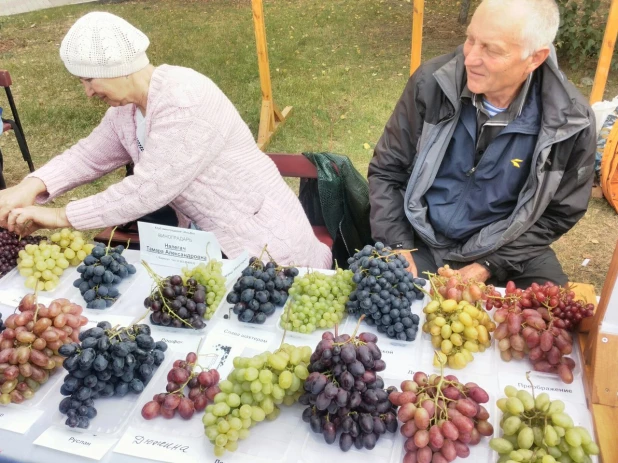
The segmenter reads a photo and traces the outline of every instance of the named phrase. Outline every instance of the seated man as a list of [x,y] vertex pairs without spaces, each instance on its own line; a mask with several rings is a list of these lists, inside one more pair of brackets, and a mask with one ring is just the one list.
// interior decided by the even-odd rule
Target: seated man
[[[499,284],[511,279],[520,287],[528,287],[532,282],[564,284],[568,281],[550,245],[575,225],[586,211],[591,191],[596,137],[593,112],[584,98],[558,69],[552,46],[559,24],[559,10],[554,0],[484,0],[477,9],[468,28],[466,42],[454,52],[426,62],[411,76],[377,146],[369,167],[372,237],[405,253],[415,274],[432,271],[445,264],[458,269],[462,277]],[[412,255],[405,250],[418,248]]]

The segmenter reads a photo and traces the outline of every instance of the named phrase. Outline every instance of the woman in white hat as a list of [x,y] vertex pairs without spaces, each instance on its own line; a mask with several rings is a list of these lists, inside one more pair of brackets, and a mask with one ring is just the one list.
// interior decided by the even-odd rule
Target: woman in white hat
[[[108,227],[133,221],[168,204],[177,212],[180,226],[188,226],[191,222],[201,229],[215,233],[225,254],[232,259],[244,250],[255,255],[267,244],[270,252],[279,263],[324,268],[331,267],[331,251],[315,237],[298,199],[281,177],[274,163],[258,149],[249,129],[231,102],[211,80],[191,69],[168,65],[152,66],[146,54],[150,41],[143,33],[121,18],[105,12],[92,12],[79,19],[70,29],[61,44],[60,55],[69,72],[80,78],[88,97],[98,97],[110,106],[99,126],[87,137],[27,177],[19,184],[0,193],[0,223],[11,229],[28,233],[41,228],[71,227],[82,230]],[[98,194],[71,202],[64,208],[46,208],[32,205],[42,203],[131,162],[135,165],[133,174]]]

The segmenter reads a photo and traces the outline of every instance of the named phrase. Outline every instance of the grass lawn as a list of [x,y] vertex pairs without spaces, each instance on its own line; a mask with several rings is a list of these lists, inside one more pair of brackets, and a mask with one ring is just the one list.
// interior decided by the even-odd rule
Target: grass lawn
[[[365,174],[375,145],[408,77],[411,21],[411,4],[404,0],[265,0],[265,12],[274,97],[280,107],[293,106],[293,113],[267,149],[276,152],[331,151],[349,156],[359,171]],[[14,83],[13,88],[35,164],[39,166],[86,135],[97,125],[106,108],[103,103],[87,99],[78,81],[66,71],[58,55],[60,40],[77,18],[89,11],[104,10],[123,16],[146,33],[150,39],[149,57],[154,64],[166,63],[190,67],[209,76],[231,99],[256,135],[259,122],[260,92],[250,0],[137,0],[104,4],[92,3],[51,9],[9,17],[0,17],[0,67],[10,70]],[[575,229],[556,243],[555,248],[572,280],[594,283],[600,291],[618,234],[618,220],[612,209],[602,200],[592,200],[589,212]],[[428,0],[426,4],[423,55],[425,59],[450,51],[463,41],[465,28],[457,24],[452,0]],[[28,171],[21,158],[12,134],[0,138],[0,146],[5,156],[5,176],[9,185],[17,183]],[[91,184],[79,188],[57,200],[56,205],[97,192],[121,178],[124,172],[119,171]],[[594,62],[591,67],[567,74],[577,84],[583,76],[594,77]],[[614,76],[609,83],[607,95],[618,93],[618,79]],[[585,257],[591,259],[587,268],[580,265]],[[581,87],[583,93],[589,93],[590,87]],[[0,96],[0,105],[8,106]]]

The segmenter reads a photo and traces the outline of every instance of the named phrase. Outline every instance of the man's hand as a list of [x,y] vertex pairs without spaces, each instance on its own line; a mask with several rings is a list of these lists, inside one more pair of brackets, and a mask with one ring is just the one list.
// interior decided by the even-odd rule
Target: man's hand
[[413,259],[412,254],[409,250],[395,250],[394,252],[398,254],[400,254],[404,256],[409,265],[406,269],[409,272],[415,277],[417,277],[418,273],[417,268]]
[[8,230],[23,236],[26,236],[40,229],[52,229],[70,227],[71,225],[67,218],[65,208],[50,208],[34,206],[13,209],[8,216]]
[[28,207],[33,205],[38,194],[44,193],[46,190],[45,184],[38,178],[26,178],[19,184],[13,187],[0,191],[0,226],[7,227],[8,217],[12,209]]
[[487,269],[478,263],[474,263],[461,268],[457,271],[461,276],[463,281],[469,280],[473,280],[479,283],[485,282],[491,275]]

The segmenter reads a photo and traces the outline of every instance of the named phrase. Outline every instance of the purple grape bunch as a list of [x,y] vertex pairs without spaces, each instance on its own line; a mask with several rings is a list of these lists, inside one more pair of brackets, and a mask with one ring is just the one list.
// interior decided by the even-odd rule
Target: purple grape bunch
[[390,402],[388,397],[391,389],[384,389],[384,380],[376,373],[384,370],[386,366],[380,350],[376,344],[378,337],[371,333],[361,333],[358,337],[346,335],[336,335],[331,332],[325,332],[312,355],[309,370],[310,374],[304,384],[305,393],[299,398],[299,402],[307,407],[303,412],[302,419],[309,424],[313,432],[322,434],[326,443],[331,444],[336,441],[339,434],[339,448],[345,452],[354,446],[358,449],[372,450],[380,437],[388,432],[394,433],[398,430],[397,407]]
[[45,237],[37,236],[25,236],[21,238],[16,234],[0,227],[0,277],[4,276],[14,268],[17,264],[17,259],[19,256],[19,252],[24,249],[27,244],[37,244]]

